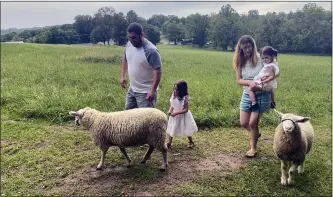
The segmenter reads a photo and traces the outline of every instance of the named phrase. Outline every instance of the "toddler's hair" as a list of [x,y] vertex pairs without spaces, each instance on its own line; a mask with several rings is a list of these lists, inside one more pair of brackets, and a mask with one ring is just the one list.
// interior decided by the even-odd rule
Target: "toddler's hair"
[[[186,81],[182,80],[178,80],[174,85],[177,87],[178,95],[181,98],[179,99],[183,99],[186,96],[188,95],[188,89]],[[176,96],[174,95],[173,95],[174,97]]]
[[261,52],[261,55],[268,55],[272,57],[276,57],[277,60],[278,51],[272,47],[270,46],[265,46]]

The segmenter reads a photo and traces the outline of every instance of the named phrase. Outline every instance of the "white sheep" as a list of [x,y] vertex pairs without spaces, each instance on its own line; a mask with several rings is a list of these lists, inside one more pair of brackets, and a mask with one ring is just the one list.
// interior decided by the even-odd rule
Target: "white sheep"
[[[274,109],[276,113],[278,113],[281,119],[281,123],[277,127],[275,130],[273,148],[276,155],[281,161],[281,185],[293,185],[295,173],[297,168],[299,174],[304,173],[304,163],[306,155],[311,150],[314,138],[314,130],[309,120],[312,118],[308,117],[304,117],[295,115],[290,113],[284,114]],[[287,164],[291,162],[292,164],[289,170],[289,177],[287,180]]]
[[161,152],[163,157],[163,162],[161,170],[166,170],[168,164],[167,159],[167,149],[165,142],[167,122],[167,118],[166,114],[159,110],[154,108],[138,108],[124,111],[112,112],[101,112],[92,108],[86,107],[76,112],[72,111],[68,114],[74,115],[76,124],[81,125],[90,131],[94,142],[101,149],[102,153],[101,160],[97,167],[97,170],[101,170],[103,166],[106,153],[110,146],[118,146],[127,161],[127,166],[131,167],[131,161],[125,149],[127,147],[139,146],[147,143],[149,147],[141,163],[145,164],[155,148]]

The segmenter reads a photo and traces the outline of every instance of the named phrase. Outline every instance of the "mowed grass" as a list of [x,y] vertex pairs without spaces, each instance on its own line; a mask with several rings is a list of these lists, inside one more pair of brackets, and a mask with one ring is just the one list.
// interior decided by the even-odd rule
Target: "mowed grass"
[[[98,164],[100,153],[91,140],[89,134],[82,129],[74,126],[67,112],[88,106],[104,111],[124,110],[126,90],[120,88],[120,62],[124,49],[120,47],[94,47],[55,45],[20,44],[1,44],[1,196],[18,195],[66,195],[66,191],[57,190],[57,186],[80,169],[94,167]],[[305,174],[296,177],[296,186],[283,188],[280,184],[280,162],[275,158],[272,148],[272,141],[275,126],[279,123],[276,115],[272,112],[263,115],[260,125],[264,140],[259,141],[260,156],[270,159],[246,160],[246,166],[237,172],[225,177],[208,175],[196,177],[189,181],[168,187],[168,194],[173,195],[268,195],[307,196],[311,195],[332,196],[331,122],[332,118],[331,67],[331,57],[291,55],[282,54],[277,57],[282,75],[278,78],[278,88],[276,92],[277,109],[282,112],[290,112],[305,116],[310,116],[315,129],[316,138],[313,150],[307,158],[305,166]],[[199,150],[195,154],[200,157],[213,157],[220,152],[245,153],[248,149],[249,134],[243,129],[239,128],[239,104],[242,88],[236,84],[232,61],[233,53],[194,49],[186,47],[159,45],[163,66],[163,74],[159,92],[158,108],[166,112],[169,107],[169,101],[174,82],[181,78],[188,82],[191,99],[190,108],[200,129],[212,128],[211,132],[197,132],[194,137]],[[157,153],[152,156],[149,168],[139,167],[134,169],[134,181],[153,180],[163,176],[155,170],[160,164],[160,155]],[[126,193],[131,186],[124,184],[87,194],[84,189],[77,191],[76,195],[120,195]],[[114,148],[108,152],[106,162],[118,165],[125,163],[118,149]],[[137,163],[146,150],[140,149],[129,149],[130,157]],[[186,145],[186,138],[175,139],[176,149]]]

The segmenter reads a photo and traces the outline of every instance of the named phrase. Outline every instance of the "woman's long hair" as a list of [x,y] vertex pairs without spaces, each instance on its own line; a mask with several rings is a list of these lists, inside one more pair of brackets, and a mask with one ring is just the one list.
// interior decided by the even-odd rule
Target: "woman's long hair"
[[258,54],[256,44],[254,40],[251,36],[247,35],[244,35],[239,39],[235,49],[235,52],[233,58],[233,67],[236,71],[239,67],[244,67],[246,63],[246,59],[245,59],[243,50],[240,47],[241,44],[245,44],[250,43],[252,46],[252,53],[250,59],[251,63],[251,67],[255,67],[258,61]]

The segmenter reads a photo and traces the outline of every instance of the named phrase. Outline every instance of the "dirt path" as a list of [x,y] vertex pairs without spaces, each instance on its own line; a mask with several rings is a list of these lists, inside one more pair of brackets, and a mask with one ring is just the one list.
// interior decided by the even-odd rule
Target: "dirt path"
[[[173,150],[169,152],[169,169],[165,172],[161,172],[156,168],[151,166],[152,164],[148,162],[146,165],[134,164],[131,168],[127,168],[124,166],[117,166],[106,163],[106,167],[101,171],[96,171],[94,167],[80,170],[70,175],[64,179],[58,187],[53,189],[53,191],[61,192],[61,195],[118,195],[141,196],[148,196],[165,195],[169,192],[168,188],[174,187],[183,183],[191,181],[210,174],[224,176],[237,170],[243,165],[245,160],[242,154],[218,154],[211,158],[202,158],[196,155],[186,153],[194,150]],[[154,152],[151,157],[160,157],[159,153]]]

